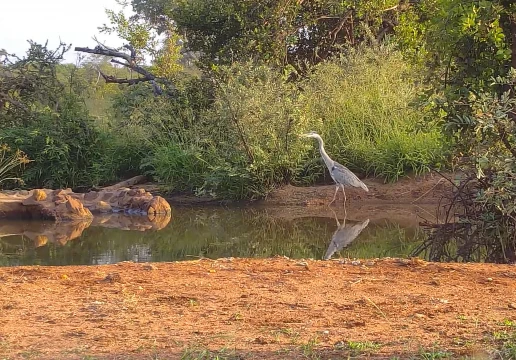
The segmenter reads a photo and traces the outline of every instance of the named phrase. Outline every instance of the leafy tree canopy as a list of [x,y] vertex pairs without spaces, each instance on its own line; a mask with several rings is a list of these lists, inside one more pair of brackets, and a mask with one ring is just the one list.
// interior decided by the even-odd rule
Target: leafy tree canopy
[[338,0],[293,1],[289,0],[214,0],[210,1],[198,0],[132,0],[132,6],[139,19],[143,19],[160,31],[164,31],[171,23],[186,40],[185,46],[188,51],[200,52],[203,65],[226,64],[251,58],[259,59],[273,65],[291,65],[302,70],[308,64],[318,63],[339,51],[342,45],[355,45],[366,38],[367,28],[373,29],[373,35],[380,39],[392,31],[398,20],[399,14],[410,5],[404,1],[394,0],[372,0],[368,1]]

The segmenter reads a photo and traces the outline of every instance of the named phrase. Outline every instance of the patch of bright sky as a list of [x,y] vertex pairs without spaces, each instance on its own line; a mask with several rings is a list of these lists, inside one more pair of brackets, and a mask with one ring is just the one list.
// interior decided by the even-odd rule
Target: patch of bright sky
[[[4,49],[9,53],[13,53],[21,57],[25,54],[29,46],[27,39],[43,44],[48,40],[49,49],[54,49],[58,45],[60,40],[68,44],[72,44],[71,48],[65,55],[65,62],[75,62],[78,53],[73,50],[74,46],[93,47],[97,45],[92,38],[96,36],[98,40],[112,47],[118,47],[124,42],[115,35],[100,34],[98,27],[108,22],[105,8],[117,11],[122,8],[113,0],[2,0],[0,7],[0,49]],[[130,5],[125,11],[130,15]]]

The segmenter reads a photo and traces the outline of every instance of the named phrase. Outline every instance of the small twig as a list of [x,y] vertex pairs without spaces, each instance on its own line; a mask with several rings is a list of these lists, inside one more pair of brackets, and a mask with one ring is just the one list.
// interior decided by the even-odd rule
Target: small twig
[[216,260],[215,260],[201,256],[190,255],[186,255],[186,257],[198,258],[197,259],[197,261],[207,260],[212,262],[216,262]]
[[372,300],[365,296],[364,297],[365,301],[366,300],[375,307],[382,316],[386,319],[387,319],[386,315],[385,314]]
[[437,183],[433,186],[427,191],[419,197],[411,202],[411,204],[412,204],[419,200],[431,191],[444,180],[444,178],[440,178]]
[[396,5],[395,5],[386,9],[382,10],[382,12],[386,12],[397,9],[399,6],[399,4],[398,4]]
[[360,278],[360,279],[349,284],[351,285],[351,286],[359,283],[363,280]]

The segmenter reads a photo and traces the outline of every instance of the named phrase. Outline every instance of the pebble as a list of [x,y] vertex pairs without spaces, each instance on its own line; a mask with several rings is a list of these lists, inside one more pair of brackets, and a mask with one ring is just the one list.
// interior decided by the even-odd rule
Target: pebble
[[351,262],[352,265],[357,266],[361,264],[362,263],[358,260],[355,260]]
[[105,282],[121,282],[121,277],[119,273],[110,273],[102,280]]
[[486,279],[488,282],[492,282],[494,280],[492,278],[488,278]]
[[154,265],[152,264],[145,264],[144,266],[143,264],[143,269],[146,270],[155,270],[159,269]]
[[509,308],[514,309],[516,310],[516,303],[509,303],[508,306]]

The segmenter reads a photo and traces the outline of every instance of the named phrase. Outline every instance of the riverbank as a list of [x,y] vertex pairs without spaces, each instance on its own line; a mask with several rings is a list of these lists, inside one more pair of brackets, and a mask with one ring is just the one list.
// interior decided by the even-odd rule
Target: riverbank
[[[364,179],[364,183],[368,186],[370,192],[365,192],[361,189],[351,188],[346,187],[347,205],[352,207],[369,204],[385,205],[390,204],[427,204],[437,205],[451,187],[450,181],[435,173],[430,173],[420,176],[408,176],[401,178],[396,183],[385,183],[380,179],[372,178]],[[332,200],[336,186],[332,185],[306,186],[306,187],[287,185],[274,190],[267,198],[253,202],[253,205],[274,206],[308,206],[312,207],[325,206]],[[156,184],[147,184],[145,185],[137,185],[152,193],[165,197],[171,205],[215,205],[229,202],[205,196],[198,197],[191,195],[180,194],[176,195],[167,195],[162,193]],[[335,205],[340,207],[344,198],[340,190]],[[459,175],[446,173],[445,176],[452,179]]]
[[0,268],[0,359],[207,359],[208,350],[221,355],[220,359],[332,359],[353,356],[372,358],[437,358],[470,356],[495,357],[494,351],[503,351],[513,356],[516,348],[516,266],[481,264],[452,264],[388,259],[358,263],[335,261],[304,261],[274,258],[270,259],[228,259],[146,264],[128,262],[101,266],[37,267]]

